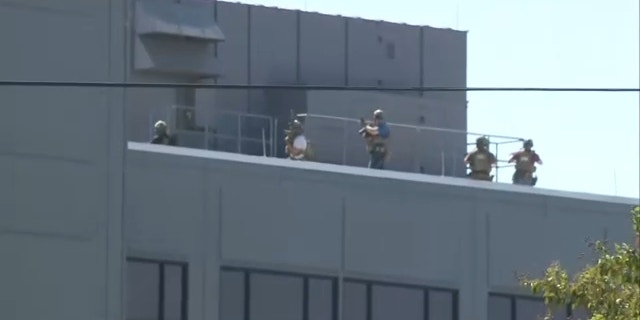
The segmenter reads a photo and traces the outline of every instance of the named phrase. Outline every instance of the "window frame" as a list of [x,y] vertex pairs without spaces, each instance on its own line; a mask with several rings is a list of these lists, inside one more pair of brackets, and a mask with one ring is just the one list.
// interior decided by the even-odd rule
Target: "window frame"
[[[158,306],[157,315],[159,320],[165,320],[165,314],[164,310],[165,305],[164,301],[165,297],[165,268],[168,266],[175,266],[180,268],[181,274],[181,281],[180,320],[188,320],[189,284],[189,263],[185,261],[146,258],[142,257],[129,256],[125,260],[126,264],[135,263],[153,265],[157,266],[159,270],[158,283]],[[127,314],[124,319],[128,319]]]
[[423,320],[431,320],[430,315],[429,296],[430,292],[442,292],[451,294],[452,302],[452,320],[459,320],[459,291],[456,289],[423,285],[391,282],[387,281],[374,280],[349,277],[343,278],[343,285],[347,283],[362,284],[365,286],[365,299],[366,303],[365,320],[373,320],[373,310],[372,306],[373,294],[373,286],[379,286],[401,288],[422,290],[423,298]]
[[243,277],[243,308],[244,320],[251,320],[251,275],[270,275],[297,278],[302,280],[303,284],[302,309],[302,320],[308,320],[310,317],[309,301],[310,291],[309,280],[329,280],[331,283],[331,320],[338,320],[338,277],[297,272],[281,271],[257,268],[226,266],[220,266],[220,278],[223,272],[234,272],[241,273]]
[[[510,305],[510,320],[521,320],[517,318],[517,300],[524,300],[542,302],[544,303],[544,298],[540,297],[533,296],[520,294],[511,294],[495,292],[489,292],[487,299],[487,307],[489,304],[489,300],[491,297],[504,298],[509,299]],[[567,319],[571,319],[574,313],[574,309],[571,304],[567,304],[564,309],[564,314]]]

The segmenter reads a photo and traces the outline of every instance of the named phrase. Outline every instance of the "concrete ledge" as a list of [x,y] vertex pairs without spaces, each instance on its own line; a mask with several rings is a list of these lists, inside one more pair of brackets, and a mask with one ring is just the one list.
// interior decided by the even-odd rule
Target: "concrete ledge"
[[520,193],[544,196],[585,200],[628,205],[632,206],[640,203],[639,199],[585,193],[536,188],[500,183],[489,183],[454,177],[448,177],[383,170],[374,170],[366,168],[311,162],[305,162],[291,161],[287,159],[247,155],[207,150],[157,145],[135,142],[128,142],[128,149],[135,151],[161,153],[178,156],[192,157],[270,166],[327,172],[350,175],[354,175],[377,178],[400,180],[478,189]]

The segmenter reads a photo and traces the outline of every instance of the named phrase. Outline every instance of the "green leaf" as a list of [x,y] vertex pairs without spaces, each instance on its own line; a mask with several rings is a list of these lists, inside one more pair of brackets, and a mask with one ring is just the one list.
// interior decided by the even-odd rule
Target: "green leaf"
[[[640,319],[640,248],[633,246],[640,246],[640,243],[632,245],[624,243],[614,245],[611,251],[605,241],[597,241],[591,245],[598,258],[595,264],[587,266],[570,280],[568,273],[558,262],[553,262],[545,271],[543,276],[537,279],[521,278],[521,284],[526,287],[535,295],[542,295],[548,308],[552,309],[557,306],[570,303],[574,308],[584,307],[593,314],[590,320],[619,320]],[[635,206],[631,212],[632,216],[632,226],[638,236],[636,241],[640,241],[640,206]]]

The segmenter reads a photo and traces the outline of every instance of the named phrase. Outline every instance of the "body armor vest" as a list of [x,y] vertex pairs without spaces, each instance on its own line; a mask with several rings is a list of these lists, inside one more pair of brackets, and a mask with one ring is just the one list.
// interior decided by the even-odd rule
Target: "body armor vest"
[[296,138],[303,135],[303,133],[298,131],[293,131],[289,133],[285,139],[285,141],[287,145],[285,149],[286,152],[288,157],[295,160],[301,160],[305,158],[306,158],[307,152],[309,148],[309,147],[300,154],[296,156],[292,155],[287,149],[289,145],[293,146],[293,144]]
[[516,166],[516,170],[529,172],[533,172],[534,166],[534,156],[533,152],[520,152],[517,159]]
[[387,152],[385,140],[379,137],[373,137],[369,144],[369,151],[373,153],[385,153]]
[[473,157],[471,163],[471,170],[475,172],[490,172],[492,168],[491,167],[491,161],[490,156],[488,153],[480,151],[476,151],[473,155]]

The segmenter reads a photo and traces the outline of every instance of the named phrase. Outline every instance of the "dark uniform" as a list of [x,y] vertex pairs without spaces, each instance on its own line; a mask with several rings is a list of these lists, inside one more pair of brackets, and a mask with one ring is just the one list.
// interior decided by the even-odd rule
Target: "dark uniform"
[[513,184],[534,186],[537,182],[537,178],[533,175],[536,170],[535,163],[542,163],[539,155],[532,149],[533,145],[533,140],[526,140],[523,144],[523,149],[513,154],[511,159],[509,161],[510,163],[515,162],[515,171],[512,178]]
[[383,111],[379,109],[374,111],[374,123],[368,124],[361,118],[361,123],[364,127],[359,131],[367,143],[367,150],[369,153],[369,162],[368,167],[374,169],[384,169],[386,159],[388,155],[388,151],[387,140],[390,136],[390,130],[383,117]]
[[163,121],[158,121],[154,126],[154,130],[155,134],[150,143],[153,144],[158,144],[176,146],[176,138],[168,133],[166,123]]
[[489,151],[489,140],[485,137],[481,137],[476,140],[476,145],[477,149],[467,154],[464,162],[468,164],[471,171],[468,175],[468,177],[475,180],[492,181],[493,177],[491,173],[493,165],[497,163],[497,160],[494,154]]

